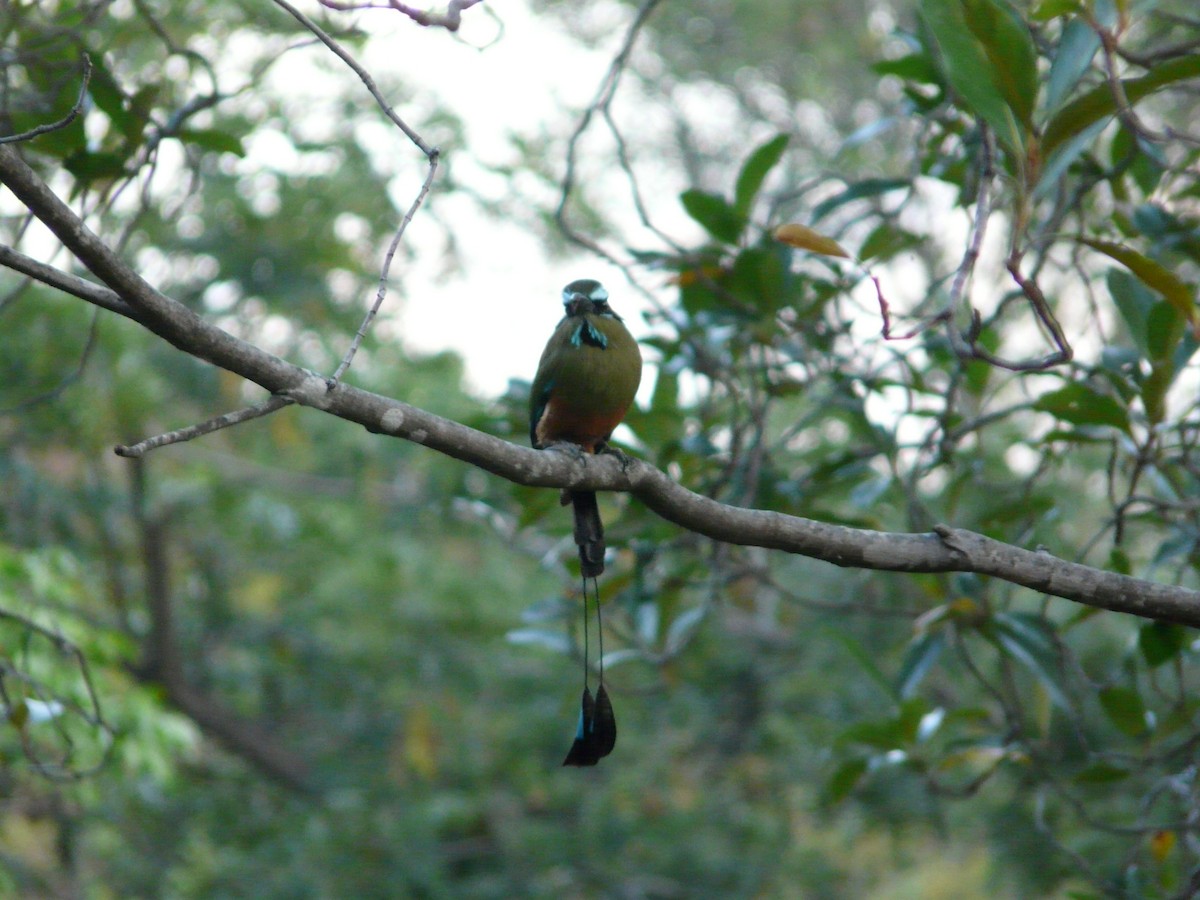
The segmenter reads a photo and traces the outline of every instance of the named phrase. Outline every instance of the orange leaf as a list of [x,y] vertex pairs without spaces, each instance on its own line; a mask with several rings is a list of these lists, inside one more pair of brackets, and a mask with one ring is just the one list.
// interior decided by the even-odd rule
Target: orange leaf
[[799,223],[790,223],[778,227],[774,233],[774,239],[794,247],[823,255],[844,258],[850,258],[849,254],[834,240]]

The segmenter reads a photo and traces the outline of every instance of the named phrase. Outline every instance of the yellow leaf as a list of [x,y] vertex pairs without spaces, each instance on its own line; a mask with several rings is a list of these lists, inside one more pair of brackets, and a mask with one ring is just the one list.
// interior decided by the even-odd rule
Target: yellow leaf
[[423,704],[417,704],[410,713],[404,735],[404,751],[406,760],[409,766],[417,775],[425,780],[431,780],[436,776],[438,769],[438,755],[436,730],[428,707]]
[[1157,862],[1162,863],[1175,845],[1178,837],[1174,831],[1166,830],[1158,830],[1150,837],[1150,849],[1153,856]]
[[271,617],[277,613],[286,583],[283,576],[273,572],[258,571],[244,578],[239,587],[232,591],[232,598],[235,606],[241,611],[263,617]]
[[790,223],[778,227],[774,233],[774,238],[793,247],[828,256],[844,258],[850,258],[849,254],[834,240],[806,226],[796,223]]

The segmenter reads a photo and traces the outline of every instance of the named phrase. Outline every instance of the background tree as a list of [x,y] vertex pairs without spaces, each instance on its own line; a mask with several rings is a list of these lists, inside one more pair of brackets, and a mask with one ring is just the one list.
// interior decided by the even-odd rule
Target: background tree
[[[563,115],[557,135],[516,135],[519,164],[471,166],[464,125],[437,104],[436,79],[406,85],[376,69],[366,87],[428,105],[381,138],[384,117],[345,60],[390,22],[403,42],[450,39],[401,7],[361,13],[330,3],[323,21],[336,46],[286,5],[9,4],[3,24],[4,248],[0,591],[4,889],[36,895],[103,885],[115,895],[687,895],[708,884],[725,894],[1188,896],[1197,881],[1195,650],[1186,622],[1197,622],[1196,178],[1197,21],[1188,6],[927,0],[918,7],[846,4],[825,15],[652,1],[639,7],[549,4],[543,14],[616,54],[590,108]],[[337,371],[386,257],[440,157],[446,164],[417,220],[440,224],[451,252],[462,208],[525,224],[577,259],[581,245],[627,273],[623,294],[644,296],[657,375],[625,438],[644,466],[545,460],[422,412],[517,440],[524,430],[524,385],[495,400],[468,395],[457,358],[406,352],[387,305],[345,378],[408,407],[303,373]],[[548,484],[586,483],[635,491],[605,498],[617,558],[602,585],[622,740],[613,759],[589,777],[556,771],[577,700],[568,525]],[[108,450],[264,399],[212,360],[274,392],[270,416],[129,462]],[[710,539],[714,535],[917,574],[882,574]],[[350,427],[335,415],[418,440],[510,479]],[[37,187],[40,178],[103,240],[95,247]],[[464,24],[506,40],[480,7],[453,3]],[[1065,560],[1092,566],[1091,587],[1070,593]],[[743,508],[806,516],[822,524],[736,512]],[[721,508],[670,488],[656,468]]]

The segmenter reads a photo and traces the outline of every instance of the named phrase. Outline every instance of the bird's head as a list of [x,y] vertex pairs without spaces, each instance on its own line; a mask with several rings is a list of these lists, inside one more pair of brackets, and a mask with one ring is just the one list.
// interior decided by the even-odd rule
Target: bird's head
[[591,279],[580,279],[571,282],[563,288],[562,297],[567,316],[575,316],[587,313],[615,316],[608,304],[608,291],[598,281]]

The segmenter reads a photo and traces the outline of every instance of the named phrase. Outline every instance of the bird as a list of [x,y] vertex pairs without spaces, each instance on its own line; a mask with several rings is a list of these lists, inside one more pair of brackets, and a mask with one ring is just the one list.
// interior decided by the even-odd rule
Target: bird
[[[577,447],[580,452],[593,454],[607,449],[607,441],[632,404],[641,380],[642,358],[636,341],[608,302],[608,291],[596,280],[582,279],[570,282],[562,291],[565,313],[543,350],[531,388],[530,411],[530,440],[536,449]],[[564,500],[573,506],[575,530],[583,578],[596,577],[604,571],[605,544],[595,491],[569,491]]]
[[[641,381],[642,361],[637,343],[608,302],[609,294],[599,281],[579,278],[564,287],[562,293],[565,314],[550,337],[541,356],[531,388],[530,401],[530,441],[536,449],[559,449],[582,455],[609,451],[608,440],[631,406]],[[574,539],[577,544],[584,595],[584,686],[575,738],[563,766],[594,766],[614,749],[616,738],[615,715],[603,681],[603,641],[598,592],[596,598],[601,664],[599,686],[593,698],[588,681],[587,642],[587,579],[594,581],[605,569],[604,533],[595,491],[564,491],[563,502],[573,505]]]

